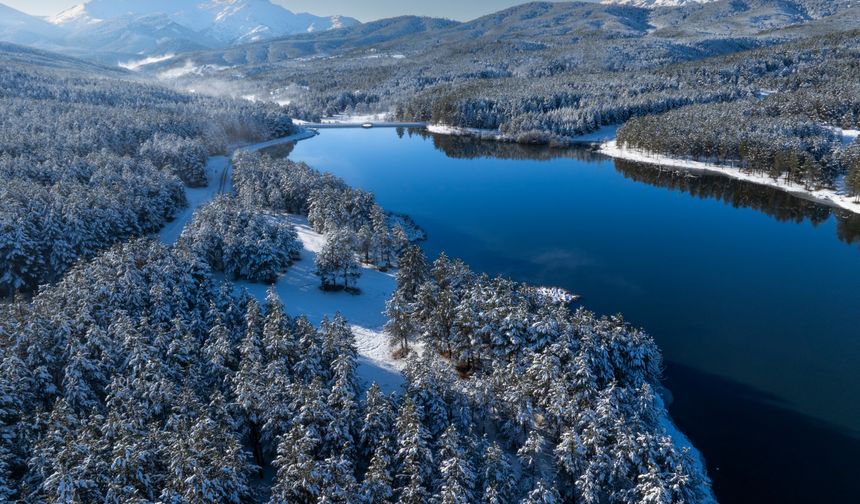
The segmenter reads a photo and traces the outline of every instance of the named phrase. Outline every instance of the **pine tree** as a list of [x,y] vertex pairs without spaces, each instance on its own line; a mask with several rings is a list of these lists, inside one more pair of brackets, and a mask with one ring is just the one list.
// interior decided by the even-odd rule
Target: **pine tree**
[[379,443],[385,438],[391,439],[393,433],[392,429],[394,422],[394,411],[389,398],[383,394],[378,384],[373,383],[366,393],[366,398],[364,402],[364,417],[359,430],[359,445],[362,456],[370,458]]
[[370,214],[374,237],[373,249],[375,253],[377,263],[381,268],[386,269],[391,267],[392,255],[392,240],[387,218],[382,208],[377,205],[373,205]]
[[269,503],[276,504],[291,502],[315,502],[320,495],[323,482],[319,464],[314,457],[321,441],[314,429],[297,423],[280,441],[278,445],[277,456],[273,464],[277,467],[277,475]]
[[399,268],[396,275],[397,286],[397,290],[401,292],[401,295],[407,302],[412,303],[416,301],[419,289],[424,282],[428,279],[429,271],[425,256],[421,248],[416,245],[410,245],[405,248],[400,260]]
[[522,500],[522,504],[561,504],[562,502],[561,498],[557,491],[553,486],[549,485],[542,480],[538,480],[532,491]]
[[332,289],[338,287],[338,280],[342,279],[344,288],[349,289],[355,287],[361,274],[361,269],[353,251],[355,239],[353,233],[342,227],[327,235],[326,243],[316,256],[315,263],[317,274],[321,280],[323,289]]
[[250,467],[245,458],[245,453],[239,441],[230,430],[229,425],[220,422],[215,418],[228,419],[223,398],[218,393],[209,408],[203,408],[189,390],[183,394],[183,407],[190,406],[189,411],[177,411],[176,416],[171,422],[176,430],[169,435],[166,447],[168,474],[161,500],[168,502],[229,502],[239,504],[249,496],[247,477]]
[[395,454],[393,444],[389,437],[382,437],[376,444],[363,482],[361,486],[360,494],[364,502],[371,504],[384,504],[393,502],[394,492],[394,478],[393,471]]
[[485,504],[506,504],[512,502],[513,496],[513,490],[516,486],[516,480],[509,462],[508,458],[497,442],[486,444],[483,456],[483,463],[480,480],[483,486],[481,502]]
[[[233,380],[233,388],[236,402],[246,416],[249,440],[252,447],[255,462],[261,469],[264,465],[263,450],[261,442],[263,416],[265,405],[261,403],[265,394],[265,386],[264,357],[262,339],[262,316],[255,300],[251,299],[248,304],[246,323],[247,329],[240,348],[240,361],[239,368]],[[259,475],[262,476],[262,468]]]
[[441,455],[441,470],[442,481],[440,493],[442,504],[468,504],[476,501],[474,493],[476,476],[475,471],[467,454],[463,448],[459,433],[454,425],[450,425],[442,435],[440,440],[442,445]]
[[397,356],[405,356],[409,351],[409,341],[415,332],[415,326],[413,318],[413,305],[407,301],[399,290],[396,290],[392,298],[387,302],[385,315],[388,319],[384,328],[390,339],[390,346],[395,346],[400,347],[395,351]]
[[397,467],[396,480],[399,493],[399,501],[410,504],[418,504],[426,502],[428,498],[429,478],[432,472],[433,458],[429,445],[430,436],[421,421],[421,413],[415,403],[408,396],[401,405],[400,414],[396,422],[397,438]]
[[320,501],[330,502],[334,504],[350,504],[356,501],[356,496],[358,489],[358,485],[355,478],[353,463],[349,457],[345,454],[341,454],[325,459],[321,465],[321,488],[320,493],[322,497]]

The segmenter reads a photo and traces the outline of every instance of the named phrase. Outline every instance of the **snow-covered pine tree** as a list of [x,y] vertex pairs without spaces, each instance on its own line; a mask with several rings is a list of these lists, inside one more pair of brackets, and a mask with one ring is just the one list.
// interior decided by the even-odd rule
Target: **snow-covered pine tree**
[[364,416],[359,429],[359,450],[361,455],[368,459],[372,456],[376,448],[383,438],[393,438],[394,412],[390,399],[384,394],[377,383],[373,383],[367,391],[365,400],[363,404]]
[[270,500],[270,504],[278,504],[296,502],[315,502],[320,495],[323,482],[321,469],[315,456],[321,442],[318,434],[314,428],[297,423],[289,432],[280,439],[274,464],[277,469],[277,473]]
[[423,283],[427,281],[429,274],[429,270],[425,255],[419,246],[415,245],[409,245],[404,250],[401,256],[398,270],[396,276],[397,290],[401,292],[401,297],[411,304],[416,301],[419,289]]
[[421,421],[422,414],[415,403],[408,397],[403,400],[398,418],[396,422],[397,442],[397,452],[396,456],[397,464],[396,480],[398,501],[409,504],[421,504],[429,500],[429,479],[433,469],[433,455],[429,445],[430,435]]
[[405,357],[409,352],[409,341],[413,336],[416,330],[415,322],[413,316],[413,304],[404,298],[403,294],[396,290],[391,299],[387,302],[385,315],[388,319],[384,328],[389,337],[389,343],[391,347],[397,347],[394,351],[395,357]]
[[441,446],[440,455],[441,464],[440,469],[441,477],[440,498],[441,504],[470,504],[476,501],[475,496],[476,473],[469,456],[463,448],[460,434],[455,426],[451,425],[445,430],[440,439]]
[[342,287],[347,289],[354,288],[361,273],[361,269],[355,257],[354,248],[354,234],[348,230],[340,228],[327,235],[326,242],[315,258],[315,265],[322,284],[322,288],[326,290],[338,288],[338,281],[343,280]]
[[496,441],[485,444],[482,460],[481,472],[479,480],[481,484],[481,503],[486,504],[507,504],[513,502],[513,492],[517,485],[517,481],[507,456]]
[[389,437],[385,436],[378,440],[370,459],[370,463],[361,486],[360,495],[364,502],[370,504],[385,504],[393,502],[395,478],[394,476],[395,458],[396,453],[394,449],[393,443]]

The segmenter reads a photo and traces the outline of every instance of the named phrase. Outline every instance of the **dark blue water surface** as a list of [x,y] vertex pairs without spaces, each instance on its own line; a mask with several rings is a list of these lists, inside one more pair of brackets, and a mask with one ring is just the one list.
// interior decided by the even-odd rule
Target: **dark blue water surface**
[[609,160],[584,149],[560,150],[528,148],[385,129],[323,130],[319,137],[299,144],[289,156],[344,178],[350,184],[371,191],[386,209],[411,215],[429,234],[425,248],[431,256],[443,250],[464,260],[476,270],[538,284],[561,286],[582,295],[585,306],[602,314],[623,313],[628,321],[652,333],[665,355],[667,385],[675,397],[670,409],[677,424],[704,454],[721,502],[844,502],[860,495],[860,233],[859,220],[770,189],[715,176],[690,177],[646,166]]

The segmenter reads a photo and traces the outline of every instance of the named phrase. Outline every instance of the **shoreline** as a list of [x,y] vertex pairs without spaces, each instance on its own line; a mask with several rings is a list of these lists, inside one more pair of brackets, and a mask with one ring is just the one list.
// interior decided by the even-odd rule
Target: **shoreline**
[[[860,215],[860,200],[836,189],[828,189],[810,190],[799,184],[789,183],[783,178],[775,180],[767,175],[752,174],[730,166],[672,157],[644,151],[618,146],[616,136],[619,125],[603,126],[594,132],[570,139],[570,143],[576,145],[597,145],[597,152],[612,158],[683,170],[724,176],[780,190],[796,197]],[[470,137],[482,140],[516,143],[514,137],[502,133],[497,130],[489,130],[457,127],[437,124],[426,125],[427,131],[435,134]],[[842,130],[843,144],[849,140],[855,140],[860,134],[860,130]]]
[[777,189],[797,197],[854,213],[860,215],[860,202],[856,198],[833,189],[810,190],[798,184],[793,183],[789,184],[784,178],[774,179],[766,175],[761,175],[745,172],[740,169],[729,166],[666,156],[649,152],[618,146],[616,139],[599,144],[598,152],[613,158],[665,167],[670,167],[689,171],[721,175]]
[[[383,328],[385,321],[382,315],[385,304],[395,286],[393,272],[383,273],[364,265],[359,283],[362,293],[356,296],[346,293],[327,293],[318,289],[316,276],[313,271],[314,258],[325,242],[325,237],[313,231],[304,217],[284,214],[295,226],[302,244],[301,259],[279,278],[273,286],[245,281],[227,281],[236,289],[245,289],[260,302],[264,302],[269,288],[274,288],[284,304],[290,306],[292,315],[304,314],[317,326],[325,315],[344,313],[354,334],[358,352],[357,373],[365,385],[369,382],[377,382],[387,393],[396,392],[405,381],[402,372],[405,362],[393,359]],[[222,193],[231,193],[233,189],[229,179],[232,166],[229,156],[212,156],[207,163],[208,187],[199,189],[184,188],[189,196],[189,206],[158,234],[161,241],[169,246],[175,243],[187,223],[199,207]],[[662,395],[658,393],[656,397],[661,406],[658,421],[675,446],[688,452],[707,476],[704,455],[675,424]],[[303,129],[289,136],[234,148],[231,152],[246,151],[253,152],[280,144],[305,140],[320,135],[308,123],[297,125]],[[362,124],[328,125],[329,128],[356,128]],[[706,491],[710,498],[707,502],[716,502],[713,491]],[[588,138],[580,143],[596,143],[595,139]],[[224,186],[219,188],[218,179],[226,179]],[[420,352],[422,345],[415,343],[415,349]],[[609,133],[602,129],[592,135]],[[421,125],[431,131],[431,125]]]

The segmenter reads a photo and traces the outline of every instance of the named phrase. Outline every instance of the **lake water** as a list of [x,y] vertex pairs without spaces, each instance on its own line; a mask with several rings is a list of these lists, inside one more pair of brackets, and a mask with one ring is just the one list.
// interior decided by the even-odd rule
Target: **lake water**
[[600,313],[623,313],[626,320],[651,332],[664,353],[666,384],[675,397],[670,410],[675,421],[705,456],[720,502],[847,502],[860,493],[860,220],[776,191],[716,176],[690,176],[605,158],[585,149],[557,150],[506,145],[392,129],[324,129],[319,137],[298,144],[289,156],[344,178],[349,184],[371,191],[386,209],[411,215],[430,235],[424,247],[431,256],[443,250],[466,261],[477,271],[504,275],[520,281],[564,287],[583,296],[583,305]]

